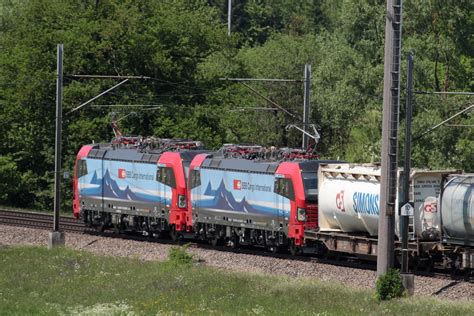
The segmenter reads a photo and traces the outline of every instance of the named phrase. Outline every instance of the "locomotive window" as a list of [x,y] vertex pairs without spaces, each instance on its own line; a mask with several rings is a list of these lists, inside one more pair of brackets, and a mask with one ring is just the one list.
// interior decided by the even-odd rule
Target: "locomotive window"
[[303,186],[304,184],[305,193],[307,197],[312,195],[316,195],[317,193],[317,188],[318,184],[317,173],[313,172],[302,172]]
[[82,160],[82,159],[77,161],[76,173],[77,177],[78,178],[88,174],[87,168],[87,164],[86,160]]
[[192,189],[200,185],[201,185],[200,172],[199,170],[193,170],[190,172],[189,181],[189,189]]
[[185,179],[186,181],[188,180],[188,176],[190,164],[190,161],[183,161],[183,167]]
[[174,188],[176,187],[176,183],[173,170],[171,167],[159,167],[157,170],[157,175],[156,179],[157,181]]
[[279,178],[275,180],[275,185],[274,192],[278,194],[290,199],[290,200],[294,200],[295,198],[294,190],[293,185],[291,179]]

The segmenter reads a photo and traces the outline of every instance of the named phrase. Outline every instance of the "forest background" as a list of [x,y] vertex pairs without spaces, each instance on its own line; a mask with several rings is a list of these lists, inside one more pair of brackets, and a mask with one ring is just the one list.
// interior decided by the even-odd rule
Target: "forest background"
[[[274,107],[239,83],[218,80],[223,77],[274,78],[303,79],[304,64],[312,65],[311,122],[317,124],[322,139],[316,148],[321,157],[341,159],[352,162],[376,162],[380,160],[385,12],[385,0],[245,0],[233,1],[231,37],[227,35],[227,0],[173,0],[151,1],[112,0],[0,0],[0,204],[40,209],[51,209],[53,197],[56,69],[56,44],[64,43],[64,74],[139,75],[153,77],[149,80],[132,80],[79,110],[64,116],[63,131],[63,169],[72,173],[76,152],[85,143],[110,141],[113,136],[110,113],[115,110],[119,118],[136,111],[118,124],[125,134],[200,139],[210,148],[218,148],[224,143],[249,143],[297,147],[301,146],[301,134],[294,130],[286,131],[285,126],[296,121],[280,111],[257,111],[250,108]],[[438,91],[474,91],[474,17],[472,0],[405,0],[404,5],[402,59],[401,141],[403,141],[404,93],[407,53],[413,51],[415,58],[415,90]],[[413,166],[423,168],[456,168],[474,172],[474,131],[472,127],[444,126],[415,141],[413,151]],[[414,102],[413,134],[417,135],[471,104],[472,98],[462,96],[416,95]],[[116,84],[116,80],[75,79],[66,75],[63,104],[65,113]],[[252,82],[251,86],[297,115],[302,116],[303,83]],[[63,209],[70,210],[72,184],[70,178],[63,183]],[[158,104],[160,109],[97,107],[108,104]],[[452,120],[451,125],[474,125],[472,111]]]

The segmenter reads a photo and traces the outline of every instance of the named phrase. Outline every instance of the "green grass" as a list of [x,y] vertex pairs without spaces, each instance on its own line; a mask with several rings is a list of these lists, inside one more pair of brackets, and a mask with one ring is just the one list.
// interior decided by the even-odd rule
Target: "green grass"
[[474,303],[454,303],[431,299],[408,298],[378,303],[371,292],[351,290],[341,286],[324,284],[313,280],[246,274],[229,273],[193,264],[178,264],[176,260],[167,262],[144,262],[137,260],[95,256],[85,252],[79,252],[62,248],[50,250],[40,247],[2,247],[0,251],[0,315],[42,314],[47,315],[63,314],[100,315],[156,314],[173,315],[182,313],[192,315],[226,314],[239,315],[257,314],[270,315],[282,314],[335,315],[467,315],[474,310]]

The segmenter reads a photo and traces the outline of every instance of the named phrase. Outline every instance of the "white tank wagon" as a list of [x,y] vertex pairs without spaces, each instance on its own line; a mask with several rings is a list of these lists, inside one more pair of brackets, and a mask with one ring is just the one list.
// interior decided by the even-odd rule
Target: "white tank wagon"
[[459,175],[451,175],[444,186],[440,198],[440,207],[441,221],[443,229],[443,242],[454,244],[470,246],[474,246],[474,173]]
[[[377,236],[378,230],[378,221],[380,210],[380,179],[381,171],[380,166],[355,164],[330,164],[319,167],[318,186],[319,227],[321,232],[361,233],[370,236]],[[454,171],[413,170],[410,175],[410,188],[409,199],[414,205],[414,214],[410,218],[410,225],[409,230],[411,239],[434,240],[439,239],[439,229],[440,221],[437,209],[437,197],[440,193],[442,176]],[[396,233],[399,237],[398,213],[396,211]],[[400,188],[402,171],[398,170],[398,182]],[[396,206],[400,205],[396,200]]]

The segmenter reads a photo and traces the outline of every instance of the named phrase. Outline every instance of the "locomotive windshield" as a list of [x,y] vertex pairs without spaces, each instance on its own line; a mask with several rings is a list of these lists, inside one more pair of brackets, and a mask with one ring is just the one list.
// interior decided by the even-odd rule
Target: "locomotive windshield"
[[305,191],[305,195],[307,200],[316,200],[317,198],[317,187],[318,183],[317,174],[316,172],[302,172],[301,175],[302,175],[303,183]]
[[157,172],[156,179],[157,181],[169,186],[173,188],[176,188],[176,182],[174,172],[172,168],[170,167],[158,167]]

